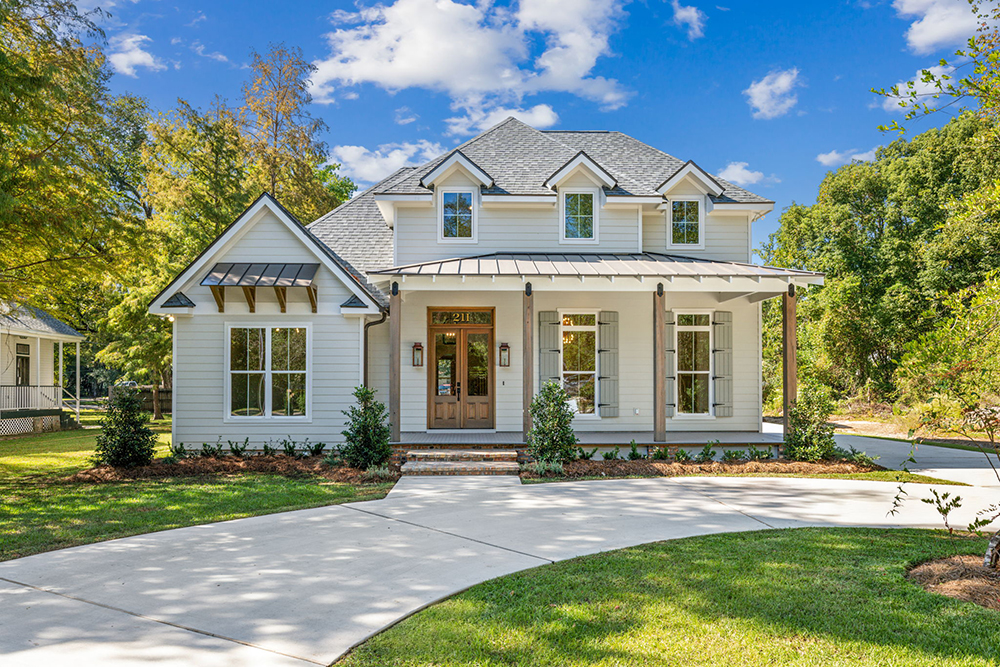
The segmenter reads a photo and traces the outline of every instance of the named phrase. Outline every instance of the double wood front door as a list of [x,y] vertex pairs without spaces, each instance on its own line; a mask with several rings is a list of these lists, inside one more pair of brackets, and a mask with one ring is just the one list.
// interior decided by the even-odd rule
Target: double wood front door
[[493,383],[493,309],[431,309],[429,313],[429,360],[428,369],[429,391],[429,428],[494,428]]

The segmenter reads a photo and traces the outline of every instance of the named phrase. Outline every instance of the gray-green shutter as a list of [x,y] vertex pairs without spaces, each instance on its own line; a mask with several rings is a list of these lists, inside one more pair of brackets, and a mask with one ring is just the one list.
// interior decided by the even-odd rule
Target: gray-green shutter
[[675,354],[675,317],[672,311],[667,310],[665,321],[665,331],[664,336],[665,344],[666,360],[665,364],[667,377],[666,378],[665,389],[667,405],[666,408],[666,416],[669,418],[674,416],[676,407],[675,377],[676,373]]
[[545,382],[554,381],[561,384],[560,326],[561,322],[558,312],[554,311],[542,311],[538,313],[539,321],[539,334],[538,338],[539,352],[539,390]]
[[598,383],[599,391],[599,416],[604,417],[619,417],[619,317],[617,311],[602,311],[598,318],[598,370],[600,374]]
[[714,316],[714,330],[715,342],[713,351],[714,361],[714,408],[716,417],[733,417],[733,320],[732,313],[727,311],[715,311]]

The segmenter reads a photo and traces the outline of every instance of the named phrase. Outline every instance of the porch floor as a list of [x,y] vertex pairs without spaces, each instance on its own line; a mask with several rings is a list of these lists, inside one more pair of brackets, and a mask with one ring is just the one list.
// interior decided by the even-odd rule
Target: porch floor
[[[711,441],[717,441],[721,444],[758,444],[776,445],[782,442],[781,434],[740,431],[702,431],[668,432],[666,442],[662,443],[655,443],[652,431],[610,431],[606,432],[576,432],[581,445],[598,446],[629,445],[633,439],[638,444],[644,446],[685,445],[703,445]],[[521,431],[487,433],[477,432],[463,433],[430,431],[432,432],[402,432],[400,441],[393,444],[410,445],[517,445],[522,443]]]

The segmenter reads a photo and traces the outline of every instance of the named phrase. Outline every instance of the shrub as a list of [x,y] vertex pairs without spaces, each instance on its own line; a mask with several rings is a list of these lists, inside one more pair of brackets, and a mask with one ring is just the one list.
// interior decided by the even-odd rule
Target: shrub
[[263,446],[262,451],[263,456],[270,456],[276,454],[276,449],[271,445],[272,441],[268,440]]
[[745,455],[743,451],[739,450],[724,450],[721,461],[726,462],[732,462],[741,461],[745,460]]
[[289,437],[281,441],[282,450],[285,456],[292,458],[298,458],[299,456],[295,441]]
[[[675,461],[681,463],[691,462],[693,458],[687,450],[682,448],[678,448],[675,455]],[[714,451],[713,454],[714,457]]]
[[670,456],[669,449],[664,447],[660,447],[655,449],[652,453],[651,458],[655,460],[669,460]]
[[789,411],[784,438],[786,456],[792,460],[817,461],[834,457],[836,444],[833,435],[834,427],[827,422],[834,409],[829,388],[813,383],[807,383],[800,392],[797,400]]
[[591,460],[597,454],[598,448],[596,447],[588,451],[578,446],[577,451],[577,457],[582,460]]
[[540,476],[545,476],[550,473],[554,475],[564,475],[564,467],[562,462],[556,461],[537,460],[530,463],[522,464],[521,470],[534,473]]
[[343,457],[351,467],[366,470],[386,464],[392,453],[390,442],[391,430],[386,421],[387,411],[385,405],[375,399],[376,391],[364,386],[358,386],[353,393],[357,403],[343,413],[348,417],[348,426],[342,433],[345,438],[345,443],[341,450]]
[[230,454],[238,458],[243,458],[248,447],[249,443],[249,438],[246,438],[242,444],[229,440],[228,443]]
[[532,423],[526,442],[529,453],[536,460],[567,462],[572,461],[575,457],[578,442],[572,428],[573,412],[569,405],[569,396],[562,386],[554,382],[546,382],[532,401],[530,408]]
[[873,467],[877,466],[876,461],[879,457],[867,455],[867,453],[858,450],[851,446],[848,451],[836,446],[834,452],[835,457],[839,458],[845,461],[864,466]]
[[396,473],[385,465],[371,466],[361,474],[361,478],[368,481],[380,481],[389,480],[395,477]]
[[761,449],[756,448],[753,444],[749,444],[745,453],[746,460],[751,461],[767,460],[772,458],[772,451],[770,447]]
[[173,458],[175,460],[180,460],[188,457],[189,453],[182,442],[180,442],[175,445],[171,444],[169,447],[170,454],[170,458]]
[[116,387],[106,413],[101,422],[102,432],[98,435],[93,460],[96,465],[107,465],[118,468],[129,468],[147,465],[152,461],[157,437],[147,426],[151,415],[142,411],[142,403],[135,389],[126,387]]
[[628,456],[628,460],[639,460],[644,459],[647,457],[639,452],[637,444],[635,440],[633,439],[630,444],[630,450]]
[[323,460],[323,463],[332,467],[341,467],[345,462],[340,448],[335,446],[331,450]]
[[310,443],[307,437],[306,440],[302,443],[303,449],[308,456],[321,456],[326,447],[326,444],[322,442]]
[[713,444],[717,444],[717,440],[715,443],[711,442],[705,445],[703,449],[696,455],[695,460],[698,463],[706,463],[714,461],[716,455],[716,451],[712,447]]
[[602,460],[615,460],[620,458],[620,449],[617,445],[610,451],[602,453]]
[[200,456],[210,458],[220,458],[224,456],[224,451],[220,436],[216,444],[211,446],[207,443],[203,443],[201,453],[200,451]]

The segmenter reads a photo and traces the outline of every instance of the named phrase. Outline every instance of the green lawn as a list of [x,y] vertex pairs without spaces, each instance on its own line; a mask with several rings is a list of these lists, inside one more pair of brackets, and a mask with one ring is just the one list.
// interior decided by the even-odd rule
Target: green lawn
[[[61,483],[59,479],[89,467],[98,431],[92,429],[60,432],[0,440],[0,561],[71,546],[166,529],[277,512],[384,497],[393,484],[357,485],[335,483],[319,477],[289,478],[277,475],[253,474],[196,478],[170,478],[102,484]],[[159,457],[168,451],[170,419],[153,424],[160,435]]]
[[719,666],[985,666],[1000,664],[1000,613],[926,592],[903,578],[907,567],[925,560],[955,554],[982,554],[985,540],[954,539],[933,531],[811,528],[707,536],[645,545],[550,565],[489,581],[421,612],[363,644],[341,662],[347,666],[584,666],[680,665]]

